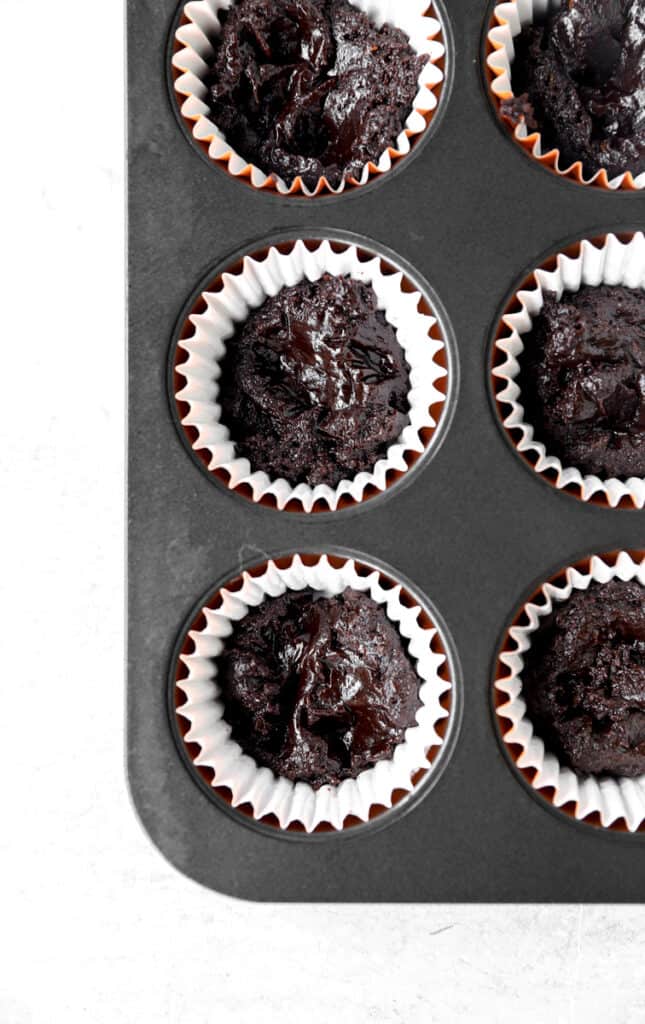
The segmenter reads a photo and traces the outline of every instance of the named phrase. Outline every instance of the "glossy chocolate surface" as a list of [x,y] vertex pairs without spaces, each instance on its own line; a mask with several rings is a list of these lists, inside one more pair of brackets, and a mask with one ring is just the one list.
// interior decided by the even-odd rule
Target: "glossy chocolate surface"
[[270,768],[277,776],[310,783],[314,788],[356,777],[360,772],[393,755],[395,747],[403,741],[406,728],[416,725],[420,680],[403,646],[398,632],[381,607],[368,596],[350,589],[335,597],[325,597],[311,591],[289,592],[279,598],[269,598],[239,621],[218,660],[218,680],[234,740],[260,765]]
[[298,175],[312,189],[323,175],[334,188],[347,176],[358,176],[367,161],[377,162],[388,147],[394,145],[411,111],[419,85],[419,75],[428,58],[416,54],[403,32],[387,24],[378,29],[365,14],[345,0],[239,0],[230,10],[219,13],[223,26],[210,77],[210,102],[214,121],[237,152],[266,173],[276,173],[290,185]]
[[346,277],[323,276],[318,282],[305,281],[281,291],[252,313],[228,344],[219,385],[223,421],[228,427],[238,455],[248,458],[253,471],[263,470],[272,478],[284,477],[293,485],[299,483],[336,485],[344,478],[353,478],[359,471],[371,471],[409,421],[409,369],[395,331],[378,308],[373,287]]

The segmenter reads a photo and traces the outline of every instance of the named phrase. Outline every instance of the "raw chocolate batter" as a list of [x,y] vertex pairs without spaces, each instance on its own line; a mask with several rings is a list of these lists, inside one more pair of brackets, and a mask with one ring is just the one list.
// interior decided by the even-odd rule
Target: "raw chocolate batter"
[[516,123],[524,116],[529,130],[541,132],[547,148],[559,148],[562,168],[580,160],[588,177],[604,167],[610,179],[630,170],[635,176],[645,170],[645,0],[563,0],[561,8],[543,23],[525,28],[515,43],[516,53],[512,68],[512,86],[515,98],[502,103],[502,113]]
[[645,774],[645,589],[636,581],[613,580],[604,585],[592,584],[587,591],[574,591],[569,600],[556,606],[552,614],[543,620],[525,657],[522,685],[528,715],[546,746],[577,772],[632,777]]
[[324,275],[317,283],[307,281],[285,288],[253,312],[228,343],[220,380],[220,398],[223,422],[228,426],[238,455],[248,458],[253,471],[263,470],[272,478],[284,477],[293,485],[300,483],[337,485],[341,480],[372,469],[409,422],[409,368],[393,328],[378,309],[373,287],[347,278]]
[[645,291],[617,286],[583,287],[578,293],[564,293],[561,302],[552,294],[546,294],[543,310],[535,319],[532,332],[524,338],[525,350],[521,357],[520,386],[526,421],[534,426],[536,439],[544,444],[549,454],[557,455],[565,466],[577,467],[582,473],[598,475],[601,479],[645,477]]
[[212,117],[236,152],[268,174],[275,173],[289,184],[298,176],[312,189],[323,175],[334,188],[347,176],[358,176],[367,161],[377,162],[388,147],[394,145],[412,110],[426,56],[416,54],[403,32],[387,24],[378,29],[364,13],[345,0],[240,0],[228,11],[219,14],[223,26],[209,81]]
[[403,741],[406,729],[416,724],[415,715],[421,704],[419,698],[420,679],[403,647],[398,632],[379,605],[368,596],[350,589],[335,597],[324,597],[312,591],[289,592],[253,608],[235,627],[218,662],[218,682],[222,688],[226,721],[231,724],[233,737],[259,765],[269,767],[277,776],[310,783],[314,788],[356,777],[360,772],[393,755],[395,747]]

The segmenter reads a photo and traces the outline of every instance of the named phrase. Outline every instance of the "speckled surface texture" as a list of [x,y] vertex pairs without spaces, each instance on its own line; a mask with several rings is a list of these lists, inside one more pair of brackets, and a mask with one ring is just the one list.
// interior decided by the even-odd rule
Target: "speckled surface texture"
[[584,591],[576,591],[539,624],[539,628],[531,637],[531,646],[525,657],[522,679],[528,717],[547,748],[556,754],[563,763],[582,775],[586,773],[632,778],[645,774],[645,589],[637,580],[625,581],[615,579],[605,584],[596,583]]
[[525,28],[515,43],[516,53],[512,71],[514,99],[502,105],[502,110],[513,119],[524,114],[530,131],[542,131],[545,148],[559,148],[563,167],[581,159],[587,177],[604,168],[611,179],[630,170],[635,177],[645,169],[645,132],[642,121],[642,107],[645,90],[645,12],[641,0],[569,0],[543,23]]
[[523,342],[525,347],[518,381],[526,421],[534,427],[536,440],[544,444],[547,452],[558,457],[565,466],[573,466],[585,474],[595,474],[602,479],[640,477],[645,475],[645,290],[620,287],[583,287],[578,293],[564,293],[559,301],[553,293],[545,293],[543,308]]

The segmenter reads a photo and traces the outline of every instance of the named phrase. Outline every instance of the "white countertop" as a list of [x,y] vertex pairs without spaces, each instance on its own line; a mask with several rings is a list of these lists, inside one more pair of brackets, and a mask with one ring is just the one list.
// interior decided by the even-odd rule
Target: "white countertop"
[[[123,317],[122,13],[118,2],[98,8],[84,0],[70,0],[62,7],[45,0],[19,5],[26,25],[16,25],[15,4],[0,0],[4,22],[17,28],[5,35],[4,152],[2,165],[4,401],[0,463],[5,521],[0,591],[5,624],[2,764],[4,824],[0,835],[3,950],[0,989],[0,1024],[161,1024],[264,1021],[351,1022],[561,1022],[643,1022],[645,912],[640,907],[258,906],[236,902],[197,887],[170,868],[145,837],[131,809],[125,781],[123,741],[124,348]],[[88,27],[98,44],[83,52]]]

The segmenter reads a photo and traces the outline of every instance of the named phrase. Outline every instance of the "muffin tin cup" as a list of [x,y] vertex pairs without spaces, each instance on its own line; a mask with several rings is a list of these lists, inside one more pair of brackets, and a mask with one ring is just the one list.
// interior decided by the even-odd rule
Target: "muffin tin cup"
[[[367,823],[430,779],[443,746],[452,707],[453,682],[445,643],[420,599],[375,568],[354,559],[325,554],[312,556],[295,554],[283,559],[270,560],[243,572],[239,578],[218,589],[201,610],[187,632],[182,635],[171,682],[173,711],[184,754],[216,795],[257,822],[274,825],[280,831],[314,832],[319,829],[341,831],[356,823]],[[308,784],[277,777],[266,767],[261,767],[232,739],[216,678],[216,660],[236,622],[268,598],[308,588],[331,597],[350,588],[369,594],[382,608],[398,630],[419,674],[421,709],[390,760],[386,760],[337,785],[325,785],[316,790]]]
[[550,614],[556,604],[566,601],[575,590],[586,590],[592,582],[604,584],[613,579],[637,580],[645,587],[645,552],[622,552],[611,555],[593,556],[567,568],[545,583],[521,609],[507,633],[497,660],[494,687],[495,712],[501,737],[511,759],[528,784],[547,802],[576,820],[604,828],[633,833],[645,829],[645,775],[635,778],[615,778],[607,776],[580,775],[561,763],[557,756],[546,749],[542,740],[535,733],[522,694],[522,672],[525,654],[531,647],[531,636],[539,627],[541,619]]
[[180,114],[192,139],[212,162],[225,168],[229,174],[256,189],[276,193],[281,196],[300,196],[308,198],[324,194],[341,195],[346,191],[360,187],[385,174],[410,153],[427,130],[437,111],[445,81],[443,63],[446,51],[442,26],[433,6],[426,0],[405,0],[404,4],[389,0],[349,0],[353,5],[365,13],[379,26],[386,22],[403,30],[416,54],[425,54],[430,58],[419,77],[419,88],[410,114],[394,145],[387,148],[376,162],[367,162],[358,177],[349,176],[335,188],[322,176],[311,190],[298,175],[290,185],[276,174],[268,174],[239,155],[227,141],[212,119],[208,101],[207,79],[214,53],[214,44],[221,30],[219,13],[229,8],[235,0],[192,0],[183,6],[175,36],[172,57],[174,91]]
[[486,60],[489,95],[498,115],[520,147],[537,162],[560,177],[582,185],[593,186],[612,192],[623,191],[638,191],[645,188],[645,171],[635,177],[630,171],[610,179],[603,168],[591,176],[585,176],[581,160],[565,167],[559,149],[547,147],[540,132],[529,132],[523,118],[517,125],[501,113],[501,102],[513,98],[512,77],[512,67],[515,55],[514,41],[524,28],[560,10],[562,0],[508,0],[494,7],[489,30],[486,37]]
[[[199,312],[194,311],[184,324],[176,348],[171,351],[171,387],[183,438],[211,474],[231,490],[256,503],[284,510],[308,513],[332,510],[354,505],[383,492],[409,472],[434,442],[450,388],[447,347],[441,327],[420,287],[403,272],[372,251],[347,242],[319,238],[293,240],[248,254],[229,272],[223,272],[199,298]],[[254,470],[248,459],[238,456],[228,428],[221,420],[218,379],[227,341],[253,310],[282,289],[306,279],[314,282],[326,273],[371,284],[388,321],[394,328],[410,368],[409,423],[376,465],[350,479],[343,479],[337,486],[297,484]]]
[[614,508],[623,507],[642,509],[645,505],[645,478],[633,477],[623,480],[615,478],[602,479],[596,475],[584,474],[577,468],[563,465],[559,458],[549,453],[544,444],[534,438],[534,427],[526,422],[521,393],[517,379],[521,370],[521,357],[525,347],[521,338],[532,330],[533,320],[543,308],[545,292],[554,292],[559,299],[564,292],[577,292],[582,286],[621,285],[632,288],[645,288],[645,239],[642,232],[620,237],[610,233],[599,239],[581,241],[567,251],[559,253],[533,272],[511,299],[502,318],[493,350],[492,383],[500,418],[511,442],[526,461],[558,489],[572,493],[584,501],[591,501]]

